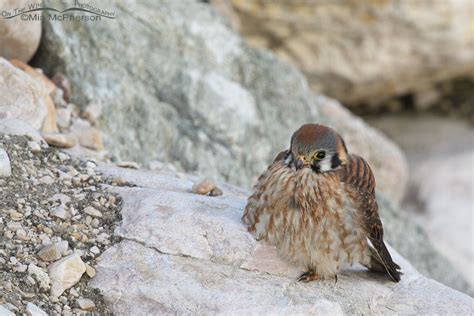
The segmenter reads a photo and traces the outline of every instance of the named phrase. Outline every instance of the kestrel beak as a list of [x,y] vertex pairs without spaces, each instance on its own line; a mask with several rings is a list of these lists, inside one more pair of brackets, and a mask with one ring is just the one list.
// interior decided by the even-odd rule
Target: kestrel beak
[[301,155],[297,157],[296,164],[296,169],[299,170],[305,167],[309,167],[310,165],[309,160],[303,155]]

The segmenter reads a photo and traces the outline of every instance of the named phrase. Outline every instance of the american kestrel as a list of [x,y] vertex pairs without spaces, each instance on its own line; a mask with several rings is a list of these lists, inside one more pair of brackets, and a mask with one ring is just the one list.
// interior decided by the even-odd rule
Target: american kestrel
[[243,216],[243,221],[257,240],[264,240],[277,248],[283,257],[305,269],[299,280],[305,282],[337,276],[342,266],[358,262],[372,270],[386,273],[395,283],[400,280],[400,268],[393,260],[383,241],[383,228],[378,212],[378,207],[375,195],[375,179],[367,162],[357,155],[349,154],[341,136],[331,128],[317,124],[306,124],[299,128],[292,136],[289,150],[281,152],[267,169],[259,178],[254,192],[249,198]]

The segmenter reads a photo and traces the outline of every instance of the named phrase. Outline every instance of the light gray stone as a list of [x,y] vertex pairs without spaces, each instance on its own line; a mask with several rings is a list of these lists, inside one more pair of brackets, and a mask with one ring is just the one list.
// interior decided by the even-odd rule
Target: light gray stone
[[124,240],[107,250],[99,257],[96,276],[88,284],[99,289],[114,313],[119,315],[161,313],[235,313],[254,314],[263,313],[282,314],[303,313],[326,314],[411,314],[415,313],[432,314],[468,314],[473,312],[473,299],[421,275],[403,258],[391,248],[395,261],[401,265],[404,274],[400,283],[395,284],[382,276],[368,272],[359,265],[340,273],[337,284],[331,280],[304,284],[295,281],[301,270],[280,259],[275,249],[256,241],[247,231],[240,220],[247,196],[231,192],[221,197],[210,197],[191,193],[192,182],[184,179],[181,186],[172,184],[170,189],[161,187],[160,181],[164,181],[164,176],[137,171],[127,170],[129,175],[135,173],[135,179],[148,177],[147,187],[107,187],[123,197],[122,223],[116,232]]
[[15,135],[24,135],[35,141],[45,143],[39,132],[26,122],[18,119],[12,118],[4,119],[0,118],[0,134]]
[[16,315],[5,307],[1,305],[0,306],[0,316],[14,316]]
[[40,268],[34,264],[29,264],[28,269],[28,274],[32,276],[39,284],[39,286],[42,291],[46,291],[50,289],[50,285],[51,281],[49,275]]
[[89,206],[85,208],[84,208],[83,212],[86,214],[91,215],[91,216],[100,218],[102,217],[102,213],[94,207]]
[[48,316],[48,314],[40,308],[34,304],[30,302],[28,302],[26,306],[26,312],[28,316]]
[[0,177],[9,177],[11,174],[11,166],[9,157],[7,152],[2,148],[0,148]]

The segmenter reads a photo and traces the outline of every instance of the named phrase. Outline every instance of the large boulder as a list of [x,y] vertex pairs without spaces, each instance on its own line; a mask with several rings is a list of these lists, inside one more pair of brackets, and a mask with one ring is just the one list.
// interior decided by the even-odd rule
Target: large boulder
[[[123,197],[122,212],[122,225],[115,231],[123,240],[105,251],[98,260],[97,273],[89,285],[100,290],[106,302],[117,315],[146,315],[152,313],[187,313],[302,314],[310,313],[335,315],[350,314],[468,314],[473,312],[473,299],[421,275],[392,248],[393,257],[402,267],[404,274],[400,283],[393,283],[383,276],[371,273],[359,266],[342,272],[337,280],[319,281],[306,284],[295,281],[301,271],[281,260],[273,248],[256,241],[247,231],[240,218],[246,202],[247,192],[222,183],[218,184],[225,193],[220,197],[203,196],[191,193],[194,178],[169,174],[120,169],[102,164],[99,168],[104,175],[135,183],[134,187],[121,187],[111,186],[107,188]],[[409,239],[395,242],[413,244]],[[383,207],[384,214],[391,211]],[[427,248],[431,247],[428,242],[423,244]]]
[[[208,4],[191,1],[142,1],[130,6],[117,1],[107,5],[118,12],[115,20],[104,19],[96,23],[80,23],[80,33],[76,22],[62,23],[44,20],[44,36],[34,64],[44,69],[51,75],[60,71],[70,80],[72,101],[85,109],[89,104],[102,105],[102,114],[97,123],[106,133],[106,148],[118,158],[146,163],[156,160],[170,162],[182,169],[249,187],[278,152],[288,147],[291,133],[302,124],[308,122],[324,122],[341,128],[339,132],[359,141],[351,141],[351,150],[367,157],[374,169],[381,190],[396,201],[402,196],[406,179],[406,168],[403,156],[395,145],[383,137],[372,137],[373,142],[365,142],[365,134],[377,134],[360,122],[352,127],[353,117],[349,115],[331,118],[321,113],[320,108],[329,100],[313,96],[302,74],[293,67],[280,61],[265,51],[249,48],[241,38],[226,25],[224,21]],[[386,181],[385,172],[394,175],[392,179]]]
[[231,0],[235,13],[229,14],[230,9],[223,11],[221,6],[215,8],[235,20],[239,20],[240,32],[254,45],[272,49],[277,55],[297,66],[307,75],[312,88],[350,105],[362,103],[380,105],[383,100],[406,93],[413,93],[419,106],[429,106],[439,99],[439,92],[431,89],[434,83],[472,74],[474,70],[474,55],[472,51],[472,21],[474,17],[471,0],[443,1],[399,1],[395,0],[379,1],[302,1]]
[[[23,15],[17,15],[20,10],[27,10],[36,3],[28,0],[2,0],[1,3],[0,34],[0,56],[9,59],[18,59],[24,62],[28,62],[33,56],[37,49],[40,42],[42,25],[40,20],[24,20]],[[31,13],[30,17],[40,16],[40,12],[36,11]]]
[[[123,198],[121,227],[115,231],[122,238],[131,240],[165,253],[187,255],[205,260],[237,264],[243,264],[256,244],[246,230],[240,220],[249,192],[223,182],[217,183],[224,193],[223,197],[215,198],[191,194],[193,184],[200,180],[195,176],[179,173],[165,169],[155,172],[118,168],[102,163],[98,169],[104,177],[116,182],[132,183],[134,188],[124,188],[110,187],[109,189],[120,194]],[[428,238],[418,226],[399,209],[395,208],[392,203],[378,193],[377,198],[379,203],[381,216],[385,229],[385,239],[407,259],[422,274],[469,294],[474,294],[473,289],[448,261],[437,252]],[[288,271],[287,267],[279,265],[279,270]],[[234,236],[236,240],[230,241],[228,236]],[[260,261],[259,265],[266,265]]]

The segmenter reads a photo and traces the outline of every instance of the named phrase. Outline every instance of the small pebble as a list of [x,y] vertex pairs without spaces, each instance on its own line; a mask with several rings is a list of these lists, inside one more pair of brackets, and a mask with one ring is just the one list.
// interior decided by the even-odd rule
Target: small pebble
[[139,167],[140,167],[138,163],[131,161],[120,161],[122,162],[118,162],[117,165],[118,167],[134,169],[139,169]]
[[83,310],[90,311],[95,309],[95,304],[92,300],[84,298],[78,298],[76,302],[78,307]]
[[215,187],[216,189],[216,185],[212,180],[208,179],[204,179],[204,180],[198,183],[195,183],[192,188],[192,192],[198,194],[202,195],[206,195],[210,193]]
[[100,218],[102,217],[102,213],[93,207],[89,206],[84,209],[83,212],[93,217],[97,217]]
[[209,194],[211,196],[219,196],[223,195],[223,191],[220,188],[216,187],[214,189],[213,188]]
[[41,152],[42,149],[39,143],[33,141],[29,141],[28,144],[28,146],[30,150],[33,154],[37,154]]
[[55,133],[42,133],[42,136],[49,145],[62,148],[70,148],[76,145],[76,141],[72,136],[68,135],[61,134]]

